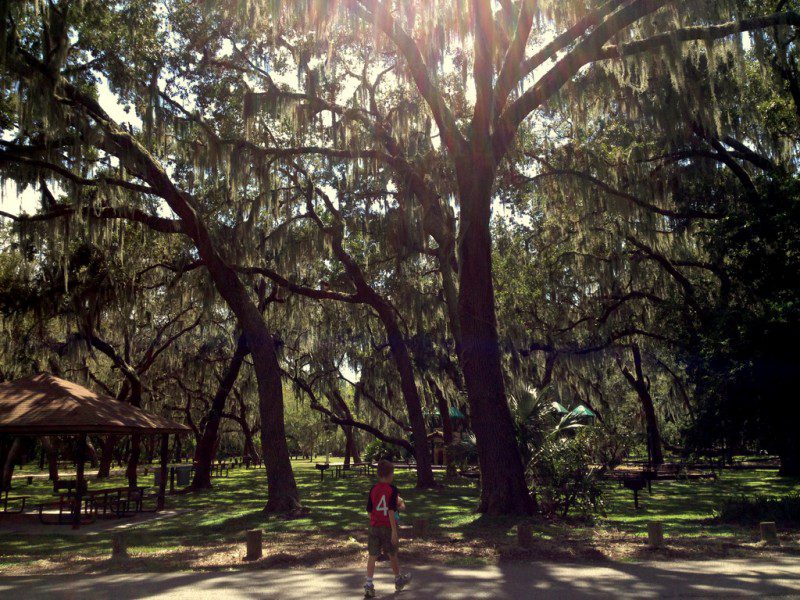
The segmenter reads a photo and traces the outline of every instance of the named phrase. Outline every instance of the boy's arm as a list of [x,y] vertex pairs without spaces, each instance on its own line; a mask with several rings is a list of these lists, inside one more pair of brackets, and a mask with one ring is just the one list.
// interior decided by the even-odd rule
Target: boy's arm
[[397,526],[397,521],[395,517],[395,510],[389,510],[388,515],[391,526],[392,536],[392,542],[396,547],[399,542],[399,536]]

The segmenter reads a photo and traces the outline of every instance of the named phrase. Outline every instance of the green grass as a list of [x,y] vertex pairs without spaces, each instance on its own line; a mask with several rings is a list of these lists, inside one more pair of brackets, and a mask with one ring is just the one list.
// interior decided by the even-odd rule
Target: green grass
[[797,479],[778,477],[775,470],[739,470],[726,472],[716,480],[694,480],[653,482],[652,495],[643,490],[640,494],[640,510],[635,510],[631,491],[612,483],[605,486],[604,497],[607,514],[600,520],[601,524],[625,531],[644,532],[648,521],[661,520],[669,531],[682,535],[729,535],[741,529],[728,525],[719,525],[713,522],[714,513],[725,498],[762,495],[769,496],[783,496],[800,491],[800,483]]
[[[301,531],[329,533],[337,538],[354,529],[362,528],[365,521],[364,507],[370,480],[362,476],[336,480],[329,476],[321,483],[313,462],[294,461],[295,472],[303,503],[310,510],[307,516],[291,520],[265,516],[262,512],[266,493],[266,477],[263,470],[233,470],[228,478],[214,479],[214,490],[203,493],[169,496],[166,507],[187,511],[181,515],[140,525],[130,530],[128,538],[130,550],[140,555],[169,550],[177,550],[241,541],[244,529],[261,528],[268,532]],[[775,471],[729,471],[716,481],[671,481],[654,483],[652,496],[645,491],[640,493],[640,511],[633,510],[632,492],[610,482],[606,485],[604,497],[606,514],[591,525],[584,523],[535,521],[535,535],[544,540],[566,534],[580,537],[588,534],[592,526],[632,533],[643,533],[649,520],[662,520],[669,533],[687,536],[702,535],[727,536],[742,529],[713,522],[714,510],[725,497],[748,495],[785,495],[800,490],[799,480],[777,477]],[[419,515],[429,516],[433,532],[457,539],[495,541],[513,536],[513,527],[519,519],[481,517],[472,512],[477,502],[477,488],[471,480],[460,480],[433,491],[415,490],[413,473],[399,472],[395,480],[409,508],[403,519],[407,522]],[[21,536],[3,534],[0,528],[0,567],[47,557],[82,556],[108,556],[110,544],[107,533],[77,537],[57,534]],[[16,480],[14,493],[34,495],[33,501],[51,499],[51,487],[48,481],[38,481],[29,486]],[[125,484],[122,477],[99,483],[89,482],[97,487]],[[141,479],[141,483],[152,483],[152,474]]]

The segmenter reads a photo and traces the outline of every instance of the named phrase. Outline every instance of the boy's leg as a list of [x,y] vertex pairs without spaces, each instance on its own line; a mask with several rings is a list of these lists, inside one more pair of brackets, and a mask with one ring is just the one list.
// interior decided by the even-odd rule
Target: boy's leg
[[394,552],[389,554],[392,569],[395,577],[399,576],[400,572],[399,561],[396,549]]
[[376,557],[371,555],[368,557],[367,570],[367,580],[370,581],[372,580],[374,575],[375,569]]

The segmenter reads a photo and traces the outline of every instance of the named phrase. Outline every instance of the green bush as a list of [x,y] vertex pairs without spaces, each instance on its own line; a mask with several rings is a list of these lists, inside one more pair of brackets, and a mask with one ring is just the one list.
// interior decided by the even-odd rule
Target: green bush
[[376,439],[368,443],[362,454],[362,458],[368,462],[373,462],[383,459],[392,461],[396,461],[401,458],[401,453],[399,448]]
[[546,516],[555,516],[566,517],[572,512],[584,517],[592,515],[602,509],[601,496],[601,489],[597,475],[591,465],[593,432],[589,428],[574,431],[572,435],[547,438],[529,464],[528,473],[532,490],[537,500],[540,511]]
[[780,524],[789,525],[800,524],[800,494],[793,494],[782,497],[774,497],[758,495],[750,497],[744,496],[728,498],[723,501],[715,511],[716,520],[725,523],[753,524],[763,521],[773,521]]
[[465,468],[477,464],[478,460],[477,448],[473,434],[464,434],[461,440],[453,443],[448,446],[446,450],[451,464],[458,468]]

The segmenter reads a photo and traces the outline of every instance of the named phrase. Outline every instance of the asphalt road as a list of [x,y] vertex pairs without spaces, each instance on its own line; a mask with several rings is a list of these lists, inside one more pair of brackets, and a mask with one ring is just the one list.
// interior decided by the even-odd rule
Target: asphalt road
[[[495,567],[458,568],[442,567],[418,567],[413,570],[414,580],[405,591],[395,595],[391,573],[381,564],[375,581],[378,598],[514,599],[554,598],[560,600],[591,598],[670,598],[715,597],[733,598],[800,597],[800,559],[780,557],[768,561],[743,559],[714,561],[583,564],[569,563],[511,563]],[[123,600],[137,598],[162,598],[195,600],[264,599],[360,598],[362,594],[363,573],[340,570],[275,569],[207,572],[84,574],[0,577],[0,599],[60,599]]]

